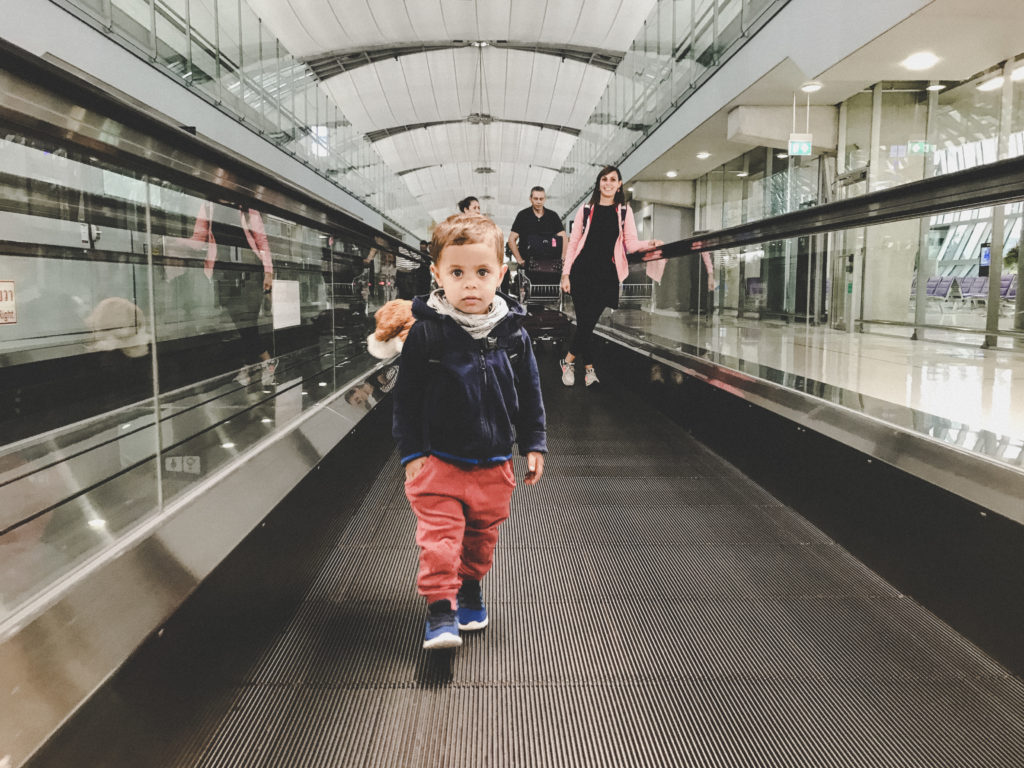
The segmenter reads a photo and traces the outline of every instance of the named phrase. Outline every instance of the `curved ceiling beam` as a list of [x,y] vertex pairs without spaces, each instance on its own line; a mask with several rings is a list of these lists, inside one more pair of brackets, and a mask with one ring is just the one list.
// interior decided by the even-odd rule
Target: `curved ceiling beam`
[[474,46],[479,47],[481,42],[491,47],[543,54],[579,62],[614,72],[623,58],[623,54],[613,51],[590,48],[583,46],[559,45],[539,43],[522,43],[502,40],[486,41],[454,40],[422,43],[376,46],[358,49],[334,51],[305,58],[304,62],[310,67],[318,79],[323,80],[376,62],[415,54]]
[[367,132],[365,137],[373,143],[406,132],[443,125],[466,124],[484,124],[503,123],[529,126],[566,133],[574,137],[580,135],[580,129],[564,126],[531,121],[493,118],[492,116],[475,113],[465,119],[457,120],[445,120],[393,126]]

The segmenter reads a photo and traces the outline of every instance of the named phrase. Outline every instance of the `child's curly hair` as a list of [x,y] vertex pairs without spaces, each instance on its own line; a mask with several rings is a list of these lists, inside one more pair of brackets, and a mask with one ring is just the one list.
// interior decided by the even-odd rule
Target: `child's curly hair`
[[442,221],[434,230],[429,248],[430,262],[437,264],[443,249],[452,245],[464,245],[482,243],[494,246],[496,260],[499,264],[503,263],[503,234],[500,228],[488,218],[477,214],[455,214]]

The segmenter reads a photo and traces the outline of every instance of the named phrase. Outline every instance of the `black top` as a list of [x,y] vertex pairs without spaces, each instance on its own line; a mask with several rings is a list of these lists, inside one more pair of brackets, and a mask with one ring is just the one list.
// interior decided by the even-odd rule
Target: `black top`
[[614,248],[619,235],[619,219],[616,213],[616,205],[595,205],[589,227],[585,219],[586,237],[582,250],[573,262],[570,272],[571,293],[575,302],[600,303],[604,306],[614,308],[618,307],[619,284],[618,275],[614,262]]
[[545,208],[543,216],[539,218],[535,215],[532,206],[519,211],[510,229],[522,238],[528,235],[553,235],[563,231],[564,227],[559,216],[552,210]]

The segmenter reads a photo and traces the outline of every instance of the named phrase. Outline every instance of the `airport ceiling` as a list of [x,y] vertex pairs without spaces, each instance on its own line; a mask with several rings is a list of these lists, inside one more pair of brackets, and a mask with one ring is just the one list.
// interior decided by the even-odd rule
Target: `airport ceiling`
[[517,211],[529,204],[529,189],[535,185],[549,187],[606,88],[609,78],[638,33],[656,0],[293,0],[247,0],[288,51],[311,66],[349,121],[371,140],[383,159],[404,181],[435,222],[457,211],[456,202],[469,194],[480,198],[483,210],[506,228]]
[[[534,184],[550,188],[576,140],[597,105],[612,74],[640,32],[655,0],[246,0],[291,53],[308,64],[353,125],[368,138],[391,169],[398,174],[435,222],[456,211],[456,201],[470,194],[481,199],[482,208],[507,230],[516,212],[528,204],[529,190]],[[751,148],[727,139],[726,116],[737,105],[789,105],[801,82],[819,79],[825,87],[811,97],[810,104],[835,105],[876,82],[906,79],[900,60],[924,46],[938,55],[940,64],[923,76],[945,81],[963,80],[1022,50],[1020,30],[1024,28],[1024,0],[925,0],[917,11],[864,46],[819,72],[803,72],[790,54],[771,65],[763,75],[630,179],[634,181],[664,180],[670,170],[681,180],[695,178]],[[558,207],[574,201],[552,201],[552,208],[564,215]]]

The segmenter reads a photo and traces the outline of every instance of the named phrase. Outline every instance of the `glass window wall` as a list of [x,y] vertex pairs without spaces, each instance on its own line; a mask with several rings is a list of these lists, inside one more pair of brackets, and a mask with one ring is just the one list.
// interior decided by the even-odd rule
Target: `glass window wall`
[[[168,69],[207,98],[375,210],[419,237],[429,229],[430,217],[399,176],[390,171],[368,140],[354,132],[308,67],[286,51],[242,0],[72,0],[114,33]],[[609,114],[621,114],[633,86],[632,78],[615,85]],[[618,143],[627,147],[629,138],[622,138]]]
[[[713,230],[781,214],[836,199],[848,198],[999,160],[999,125],[1006,125],[1006,158],[1024,152],[1024,77],[1014,81],[1006,120],[1002,123],[1001,65],[962,83],[886,82],[850,97],[840,111],[845,137],[840,168],[832,156],[788,157],[784,151],[756,148],[727,162],[695,181],[696,219],[702,229]],[[935,216],[924,226],[918,221],[892,223],[829,236],[835,255],[852,258],[853,273],[839,270],[837,263],[822,268],[836,278],[837,287],[849,280],[850,296],[829,297],[824,304],[849,311],[831,312],[832,323],[841,328],[851,321],[858,330],[878,331],[889,325],[961,329],[985,333],[1012,333],[1024,329],[1024,315],[1016,305],[1019,259],[1014,259],[1021,232],[1020,204],[1006,206],[1003,251],[1010,259],[1001,265],[1001,312],[990,317],[980,294],[988,272],[993,225],[991,208]],[[756,268],[765,292],[758,309],[788,317],[800,316],[804,274],[792,243],[764,243]],[[941,279],[942,301],[917,302],[916,282],[919,277],[932,293]],[[750,304],[746,270],[736,284],[736,312]],[[872,147],[872,125],[876,121],[879,130]],[[1009,71],[1024,71],[1024,64],[1015,64]]]
[[395,260],[407,247],[383,235],[318,229],[240,200],[197,195],[195,191],[9,125],[0,125],[0,233],[0,454],[0,619],[44,587],[94,558],[325,399],[343,392],[332,407],[353,425],[389,390],[395,376],[364,351],[375,308],[397,294]]
[[644,28],[609,81],[604,93],[564,163],[575,172],[559,174],[552,185],[548,198],[565,201],[565,210],[574,210],[591,190],[590,169],[621,162],[639,141],[661,123],[737,45],[770,7],[785,5],[786,0],[658,0],[648,15]]
[[998,159],[1001,101],[1001,90],[986,88],[998,76],[998,72],[992,72],[962,83],[953,84],[939,92],[938,105],[933,118],[935,122],[934,141],[934,173],[938,175],[954,172],[993,162]]

